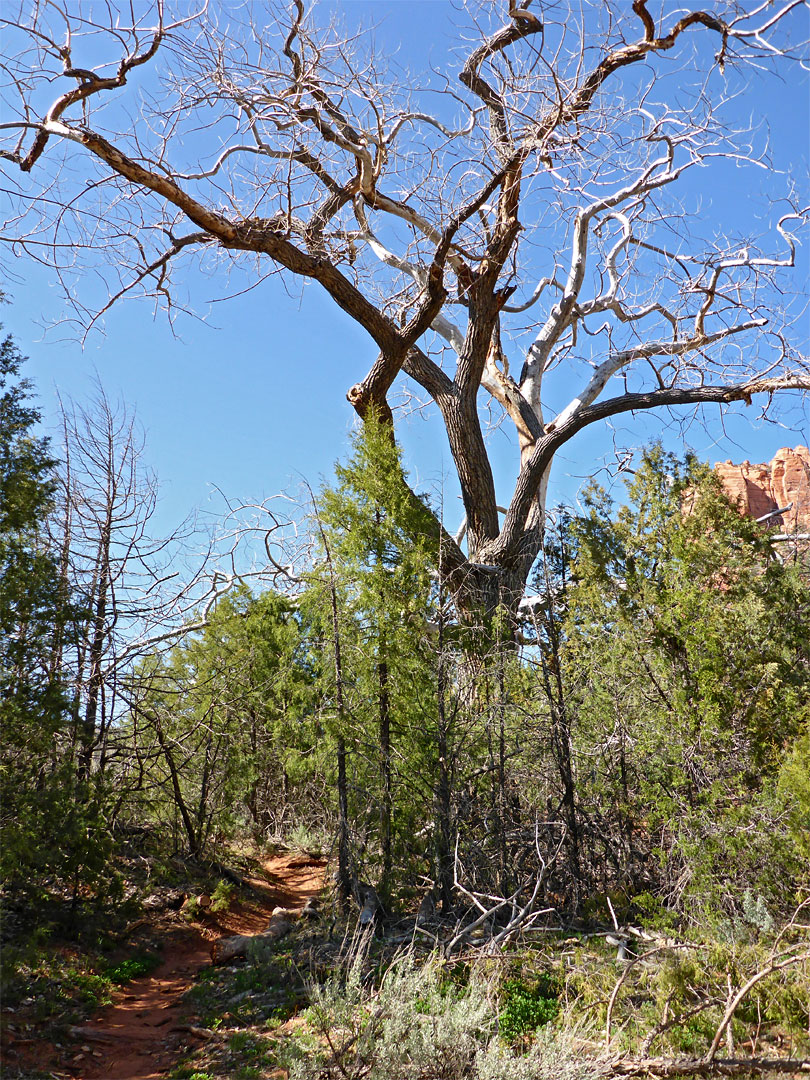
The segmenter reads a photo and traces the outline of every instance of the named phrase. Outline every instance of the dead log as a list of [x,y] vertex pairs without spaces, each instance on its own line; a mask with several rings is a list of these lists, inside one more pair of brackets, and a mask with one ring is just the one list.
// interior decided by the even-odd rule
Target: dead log
[[212,964],[222,964],[234,958],[246,955],[249,944],[254,940],[254,936],[248,935],[236,935],[228,938],[221,938],[214,942],[211,948],[211,956]]
[[173,1026],[169,1029],[172,1033],[176,1031],[189,1033],[198,1038],[207,1040],[216,1038],[217,1033],[209,1029],[189,1024],[178,1024]]
[[272,909],[271,916],[271,923],[273,918],[280,916],[293,919],[299,918],[302,913],[302,909],[296,908],[289,908],[281,906],[277,906]]
[[254,935],[238,935],[220,939],[213,944],[211,951],[212,964],[221,964],[233,959],[247,955],[248,951],[254,943],[259,943],[277,941],[290,932],[294,925],[293,916],[298,916],[299,912],[286,909],[275,909],[267,928],[264,932]]
[[108,1032],[101,1030],[94,1030],[85,1026],[72,1026],[68,1028],[68,1034],[72,1038],[86,1042],[94,1041],[97,1042],[105,1042],[114,1041],[119,1037],[114,1033]]
[[779,1074],[798,1075],[802,1073],[810,1074],[810,1059],[773,1059],[769,1058],[725,1059],[715,1058],[709,1062],[704,1058],[675,1061],[659,1058],[646,1059],[619,1059],[611,1062],[606,1066],[610,1075],[617,1076],[704,1077],[722,1076]]
[[210,895],[203,893],[204,894],[188,896],[182,906],[181,911],[186,917],[192,920],[202,920],[211,913],[212,901]]
[[125,941],[138,929],[150,923],[150,917],[144,917],[136,920],[125,927],[124,930],[110,936],[112,941],[117,942]]

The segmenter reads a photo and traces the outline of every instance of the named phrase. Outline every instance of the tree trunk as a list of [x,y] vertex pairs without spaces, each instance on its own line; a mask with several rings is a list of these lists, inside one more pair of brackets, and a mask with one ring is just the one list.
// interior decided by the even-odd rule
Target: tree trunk
[[175,803],[182,820],[186,833],[189,846],[189,853],[193,856],[199,854],[199,839],[195,830],[191,815],[186,805],[180,784],[178,770],[169,746],[162,731],[159,720],[155,716],[154,720],[156,735],[169,771],[172,785]]
[[344,737],[339,736],[337,748],[338,777],[339,830],[338,847],[338,875],[337,879],[339,891],[344,901],[349,899],[352,893],[351,882],[351,864],[349,834],[348,792],[346,763],[348,759]]
[[512,877],[510,873],[507,844],[507,821],[508,813],[506,787],[506,748],[505,725],[506,694],[504,672],[504,652],[500,650],[497,658],[498,668],[498,742],[497,789],[499,838],[500,886],[503,896],[510,895],[513,890]]
[[436,855],[436,865],[435,878],[439,901],[445,914],[451,910],[453,901],[453,866],[451,824],[451,780],[449,764],[449,751],[448,724],[446,708],[446,677],[444,647],[443,595],[440,586],[439,600],[438,658],[437,679],[437,776],[435,792],[436,818],[434,830],[434,843]]
[[209,733],[205,745],[205,753],[200,785],[197,813],[197,823],[195,831],[198,845],[202,846],[204,838],[208,836],[206,824],[206,818],[210,818],[207,812],[208,795],[212,772],[213,736]]
[[319,529],[325,552],[329,573],[329,590],[333,640],[333,649],[335,684],[335,697],[338,728],[337,741],[338,797],[338,863],[337,882],[339,895],[344,904],[352,898],[352,874],[350,850],[347,769],[347,753],[345,739],[345,730],[347,719],[344,696],[344,685],[338,605],[333,562],[328,541],[319,517],[317,518]]
[[538,551],[527,554],[517,565],[505,567],[483,563],[471,563],[463,575],[450,574],[445,577],[444,585],[453,595],[460,620],[467,630],[466,647],[469,654],[483,656],[497,646],[514,638],[518,623],[518,607],[524,595],[526,580]]
[[79,743],[79,753],[77,765],[77,776],[80,786],[86,786],[89,782],[93,750],[95,746],[98,706],[103,677],[102,670],[103,657],[107,634],[106,625],[107,602],[110,580],[109,548],[111,537],[111,507],[108,503],[104,526],[99,540],[97,570],[97,590],[92,621],[92,636],[89,647],[87,697]]
[[[578,908],[582,879],[580,831],[572,748],[571,720],[569,716],[561,667],[561,646],[559,620],[554,608],[554,591],[557,584],[546,575],[546,603],[543,621],[546,633],[545,648],[541,654],[541,667],[543,675],[543,684],[550,713],[552,750],[562,786],[562,798],[561,802],[566,830],[566,841],[569,869],[574,884],[574,903]],[[564,593],[567,584],[564,548],[560,587]]]
[[[383,658],[377,665],[379,692],[379,730],[381,783],[382,787],[380,814],[382,869],[379,890],[387,902],[389,898],[388,893],[392,868],[392,823],[393,809],[392,786],[390,722],[390,703],[388,681],[388,663]],[[384,656],[385,640],[384,634],[381,638],[381,650]]]
[[[256,829],[259,829],[258,797],[259,785],[259,775],[256,771],[249,787],[245,801]],[[250,739],[251,759],[254,765],[258,760],[258,745],[257,722],[255,710],[251,704],[248,711],[250,726]]]

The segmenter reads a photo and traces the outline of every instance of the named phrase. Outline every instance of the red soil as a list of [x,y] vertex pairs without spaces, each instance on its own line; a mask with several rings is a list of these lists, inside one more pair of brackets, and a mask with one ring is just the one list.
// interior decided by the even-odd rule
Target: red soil
[[52,1076],[84,1080],[159,1080],[175,1064],[184,1050],[199,1043],[202,1037],[194,1033],[194,1021],[182,1000],[199,970],[210,965],[211,944],[221,936],[257,933],[264,930],[274,907],[300,908],[323,889],[324,862],[286,853],[263,861],[263,878],[248,879],[256,891],[255,899],[237,904],[204,927],[178,926],[161,939],[163,961],[154,974],[134,980],[115,994],[113,1003],[102,1009],[84,1025],[71,1030],[76,1041],[72,1049],[38,1065],[52,1070]]

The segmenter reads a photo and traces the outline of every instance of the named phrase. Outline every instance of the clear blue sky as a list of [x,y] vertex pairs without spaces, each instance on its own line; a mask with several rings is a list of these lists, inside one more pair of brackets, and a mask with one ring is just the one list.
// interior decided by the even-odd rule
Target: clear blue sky
[[[302,475],[315,486],[345,450],[354,415],[344,396],[348,388],[365,374],[376,353],[370,340],[313,285],[286,287],[277,276],[249,295],[210,305],[210,298],[223,293],[222,283],[193,276],[189,282],[190,300],[206,321],[180,318],[173,332],[147,301],[122,304],[105,317],[105,335],[93,334],[83,348],[75,341],[60,341],[60,328],[43,335],[41,326],[58,317],[63,307],[58,288],[46,269],[17,258],[7,290],[13,299],[0,316],[30,359],[27,372],[36,384],[46,422],[54,421],[56,389],[82,402],[96,370],[110,397],[121,397],[134,408],[147,434],[147,460],[160,478],[163,493],[161,519],[167,526],[208,501],[213,484],[233,499],[256,500],[297,486]],[[807,78],[796,67],[785,84],[769,76],[758,83],[755,121],[764,116],[772,132],[776,171],[763,175],[740,169],[706,200],[708,212],[732,225],[748,220],[749,208],[743,182],[765,192],[782,190],[790,176],[807,195],[809,114]],[[344,0],[343,5],[321,4],[325,12],[336,5],[348,22],[376,23],[379,43],[413,65],[427,35],[434,60],[442,55],[452,37],[454,6],[446,0]],[[722,426],[714,410],[708,428],[693,423],[684,434],[689,445],[706,459],[767,460],[779,446],[810,442],[808,416],[795,397],[776,413],[784,426],[749,421],[760,413],[757,406],[737,409]],[[643,419],[620,417],[615,429],[593,429],[570,443],[555,463],[550,501],[571,500],[585,477],[596,471],[615,445],[639,445],[664,427],[649,415]],[[399,428],[408,466],[419,488],[435,488],[447,477],[447,502],[453,505],[452,463],[438,424],[414,415]],[[515,450],[502,432],[494,432],[491,443],[499,490],[507,497]],[[794,287],[807,286],[807,261],[803,254]],[[674,449],[682,447],[684,432],[674,427],[666,437]],[[454,527],[462,512],[460,504],[445,515]],[[753,101],[741,103],[739,117],[746,120]],[[807,346],[807,312],[803,334]]]

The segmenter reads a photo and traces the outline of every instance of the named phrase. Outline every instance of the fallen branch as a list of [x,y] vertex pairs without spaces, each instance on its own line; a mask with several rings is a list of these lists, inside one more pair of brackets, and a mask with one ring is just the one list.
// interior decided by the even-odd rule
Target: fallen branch
[[151,920],[147,917],[143,917],[138,919],[126,926],[124,930],[110,936],[112,941],[117,942],[126,941],[136,930],[148,924]]
[[68,1033],[70,1037],[87,1042],[105,1042],[114,1041],[119,1037],[117,1034],[82,1026],[72,1026],[68,1028]]
[[209,1029],[189,1024],[178,1024],[169,1029],[172,1032],[186,1032],[200,1039],[209,1040],[217,1037],[217,1032],[213,1031]]
[[521,904],[519,898],[527,893],[532,884],[531,877],[520,884],[510,897],[504,897],[472,892],[463,886],[459,874],[458,838],[456,844],[454,863],[454,886],[481,913],[474,921],[457,931],[443,946],[443,955],[447,959],[459,943],[469,940],[471,934],[486,923],[492,924],[496,916],[505,909],[510,909],[511,913],[505,926],[496,933],[491,933],[487,942],[487,948],[490,953],[504,945],[507,941],[518,933],[530,928],[533,921],[541,915],[553,912],[553,908],[536,909],[535,905],[562,848],[565,834],[561,836],[557,847],[550,859],[546,860],[541,853],[539,842],[539,822],[535,822],[535,845],[540,867],[527,902]]
[[771,1059],[767,1058],[727,1059],[715,1058],[708,1062],[705,1058],[676,1061],[658,1058],[645,1059],[619,1059],[608,1064],[609,1074],[616,1076],[655,1076],[660,1077],[727,1076],[778,1073],[794,1075],[804,1072],[810,1074],[810,1059]]
[[713,1061],[723,1035],[738,1006],[756,984],[770,974],[799,962],[810,959],[810,951],[790,956],[779,961],[772,962],[749,979],[731,1000],[717,1029],[711,1046],[704,1059],[708,1065]]
[[715,997],[702,1000],[689,1009],[663,1021],[647,1035],[641,1047],[641,1054],[649,1054],[654,1041],[673,1028],[682,1026],[684,1022],[711,1008],[724,1005],[724,999]]
[[278,908],[274,911],[266,930],[256,935],[237,935],[227,938],[221,938],[213,944],[211,951],[212,964],[221,964],[238,957],[245,956],[253,943],[276,941],[285,936],[294,927],[294,920],[300,916],[301,912],[297,910]]

